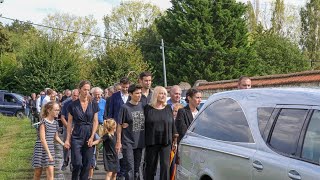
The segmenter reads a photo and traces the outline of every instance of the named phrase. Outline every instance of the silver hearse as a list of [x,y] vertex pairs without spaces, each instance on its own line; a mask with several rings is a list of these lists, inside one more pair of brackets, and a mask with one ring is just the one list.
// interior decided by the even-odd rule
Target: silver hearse
[[320,180],[320,168],[319,164],[320,156],[320,89],[290,88],[267,88],[260,89],[236,90],[214,94],[208,99],[189,128],[179,145],[180,164],[177,170],[177,179],[182,180],[301,180]]

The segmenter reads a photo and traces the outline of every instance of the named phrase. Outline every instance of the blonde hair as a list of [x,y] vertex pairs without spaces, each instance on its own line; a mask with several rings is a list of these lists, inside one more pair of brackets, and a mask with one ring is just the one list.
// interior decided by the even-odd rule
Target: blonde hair
[[[152,105],[150,106],[155,107],[157,102],[157,98],[160,92],[164,92],[166,97],[167,95],[167,90],[162,86],[156,86],[154,89],[154,90],[151,97],[149,105]],[[167,101],[166,101],[162,104],[165,106],[167,105]]]
[[103,133],[104,135],[108,134],[109,136],[113,136],[116,128],[116,124],[117,125],[114,119],[110,118],[106,120],[105,120],[103,124],[103,130],[104,128]]
[[46,103],[41,110],[41,116],[42,118],[46,118],[49,114],[49,112],[53,110],[54,105],[57,104],[55,101],[51,101],[47,103]]
[[175,103],[173,106],[173,110],[179,111],[178,110],[185,107],[180,103]]

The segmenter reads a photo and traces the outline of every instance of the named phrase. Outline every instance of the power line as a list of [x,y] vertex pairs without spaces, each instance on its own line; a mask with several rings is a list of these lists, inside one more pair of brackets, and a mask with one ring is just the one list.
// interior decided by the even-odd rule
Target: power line
[[[124,42],[129,43],[136,44],[153,47],[161,47],[161,44],[154,44],[146,43],[135,41],[128,40],[122,39],[117,39],[99,35],[81,32],[64,29],[50,26],[45,25],[31,22],[32,21],[24,21],[16,19],[3,16],[0,13],[0,18],[13,21],[18,21],[22,23],[26,23],[32,25],[45,28],[57,30],[65,32],[80,34],[84,36],[88,36],[105,39],[113,41]],[[214,52],[210,51],[201,49],[190,49],[179,47],[174,47],[166,46],[167,49],[186,50],[185,51],[201,53],[206,53],[211,54]],[[224,2],[217,2],[217,4],[220,4],[225,5],[232,4],[234,3]],[[287,6],[296,7],[293,9],[300,7],[301,9],[301,6],[294,5],[290,4],[284,4]],[[275,3],[269,2],[264,2],[265,6],[268,4],[272,6]],[[245,1],[240,3],[244,3],[245,5]]]
[[[67,32],[72,33],[80,34],[84,36],[90,36],[105,39],[115,41],[124,42],[128,43],[144,45],[144,46],[157,47],[157,48],[161,46],[161,44],[156,44],[142,43],[137,41],[133,41],[120,39],[111,38],[99,35],[92,34],[75,31],[63,29],[61,28],[53,27],[41,24],[30,22],[32,21],[24,21],[16,19],[3,16],[0,16],[0,18],[8,20],[15,21],[32,25],[46,28],[51,29]],[[212,52],[210,51],[198,49],[189,49],[185,48],[177,47],[166,46],[167,49],[171,49],[188,51],[192,52],[201,53],[207,53],[211,54]]]
[[122,42],[132,43],[137,44],[141,44],[149,46],[159,47],[161,45],[142,43],[135,41],[126,40],[122,39],[109,38],[109,37],[99,35],[87,33],[75,31],[59,28],[45,25],[31,22],[32,21],[24,21],[16,19],[3,16],[0,16],[0,18],[13,21],[17,21],[19,22],[28,24],[32,25],[46,28],[51,29],[57,30],[65,32],[80,34],[84,36],[89,36],[99,38],[110,40]]

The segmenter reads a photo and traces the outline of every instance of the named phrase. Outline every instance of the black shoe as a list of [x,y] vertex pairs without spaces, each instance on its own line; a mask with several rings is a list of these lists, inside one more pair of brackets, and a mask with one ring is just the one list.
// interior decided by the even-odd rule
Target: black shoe
[[98,166],[95,166],[95,170],[99,170]]
[[73,171],[73,167],[71,163],[70,164],[70,171],[72,172]]

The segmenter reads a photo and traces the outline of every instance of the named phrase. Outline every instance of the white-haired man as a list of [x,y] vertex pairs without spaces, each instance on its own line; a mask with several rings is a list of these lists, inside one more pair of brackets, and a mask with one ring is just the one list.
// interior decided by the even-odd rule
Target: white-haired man
[[[103,134],[103,129],[104,115],[105,111],[106,101],[103,97],[102,99],[103,90],[99,87],[95,87],[91,89],[91,93],[94,99],[97,103],[99,108],[98,117],[99,126],[98,127],[98,134],[101,138]],[[99,154],[99,146],[95,146],[97,147],[96,156],[96,160]],[[97,170],[99,169],[95,164],[95,169]]]
[[182,90],[181,89],[178,85],[175,85],[171,87],[170,92],[170,98],[167,102],[168,105],[170,105],[172,109],[173,109],[173,108],[176,103],[180,103]]

